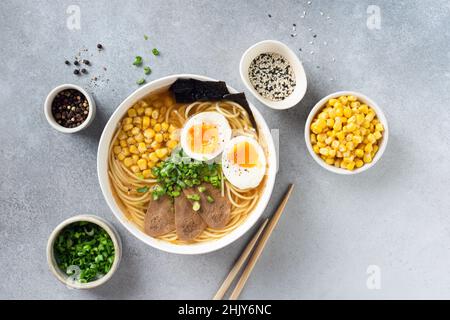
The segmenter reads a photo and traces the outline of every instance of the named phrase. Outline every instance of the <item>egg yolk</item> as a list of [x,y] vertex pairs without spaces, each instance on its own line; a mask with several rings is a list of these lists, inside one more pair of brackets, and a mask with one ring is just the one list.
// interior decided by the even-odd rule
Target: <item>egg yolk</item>
[[228,159],[231,163],[239,165],[240,167],[247,168],[256,167],[258,160],[258,155],[253,145],[246,141],[240,142],[234,145],[232,149],[228,154]]
[[201,154],[210,154],[216,151],[219,143],[219,134],[217,126],[213,124],[206,123],[203,123],[192,126],[188,131],[188,144],[193,152]]

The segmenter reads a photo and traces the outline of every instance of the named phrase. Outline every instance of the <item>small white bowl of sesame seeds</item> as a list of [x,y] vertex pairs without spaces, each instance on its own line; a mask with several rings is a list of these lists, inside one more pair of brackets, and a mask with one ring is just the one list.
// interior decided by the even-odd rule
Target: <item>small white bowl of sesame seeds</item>
[[297,56],[287,45],[275,40],[266,40],[257,43],[246,50],[242,56],[240,63],[240,72],[241,78],[249,91],[263,104],[273,109],[280,110],[291,108],[299,103],[305,95],[307,87],[307,81],[305,72],[301,62]]

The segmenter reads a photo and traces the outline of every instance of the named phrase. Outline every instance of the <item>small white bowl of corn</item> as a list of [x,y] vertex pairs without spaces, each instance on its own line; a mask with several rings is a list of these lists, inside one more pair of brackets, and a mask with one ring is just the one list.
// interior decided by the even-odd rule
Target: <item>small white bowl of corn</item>
[[386,148],[389,133],[387,120],[382,110],[373,100],[361,93],[350,91],[339,91],[323,98],[313,107],[307,119],[305,127],[305,138],[308,151],[316,162],[325,169],[335,173],[347,175],[360,173],[374,166],[382,156]]

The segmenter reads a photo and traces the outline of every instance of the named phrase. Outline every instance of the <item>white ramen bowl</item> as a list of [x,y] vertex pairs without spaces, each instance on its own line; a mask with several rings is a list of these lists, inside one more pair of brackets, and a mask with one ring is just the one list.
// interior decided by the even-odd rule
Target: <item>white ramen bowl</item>
[[[255,118],[258,128],[259,133],[266,145],[266,153],[268,166],[267,175],[261,197],[256,206],[245,221],[238,227],[230,233],[219,239],[201,243],[185,244],[173,244],[166,241],[154,238],[146,234],[142,231],[131,221],[127,218],[114,197],[108,174],[108,167],[109,147],[116,129],[120,120],[131,106],[138,101],[153,92],[159,91],[169,87],[173,82],[179,78],[191,78],[203,81],[218,81],[209,77],[191,74],[178,74],[161,78],[153,81],[143,86],[135,91],[122,102],[110,118],[103,131],[99,144],[97,159],[97,168],[100,185],[104,196],[110,208],[116,217],[126,229],[143,242],[155,248],[168,252],[182,254],[201,254],[211,252],[227,246],[239,238],[244,234],[258,221],[266,207],[271,196],[275,180],[276,172],[276,156],[274,144],[269,128],[259,111],[250,103],[249,104]],[[237,93],[236,90],[228,86],[230,93]]]

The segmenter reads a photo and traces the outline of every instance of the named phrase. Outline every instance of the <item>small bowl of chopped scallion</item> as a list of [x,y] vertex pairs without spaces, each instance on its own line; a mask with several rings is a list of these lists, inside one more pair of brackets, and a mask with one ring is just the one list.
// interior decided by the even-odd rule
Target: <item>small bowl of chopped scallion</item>
[[50,269],[57,279],[71,288],[82,289],[90,289],[101,285],[110,279],[118,267],[121,257],[121,241],[117,232],[108,222],[101,218],[91,215],[80,215],[68,219],[59,224],[52,233],[49,238],[47,246],[47,259]]

